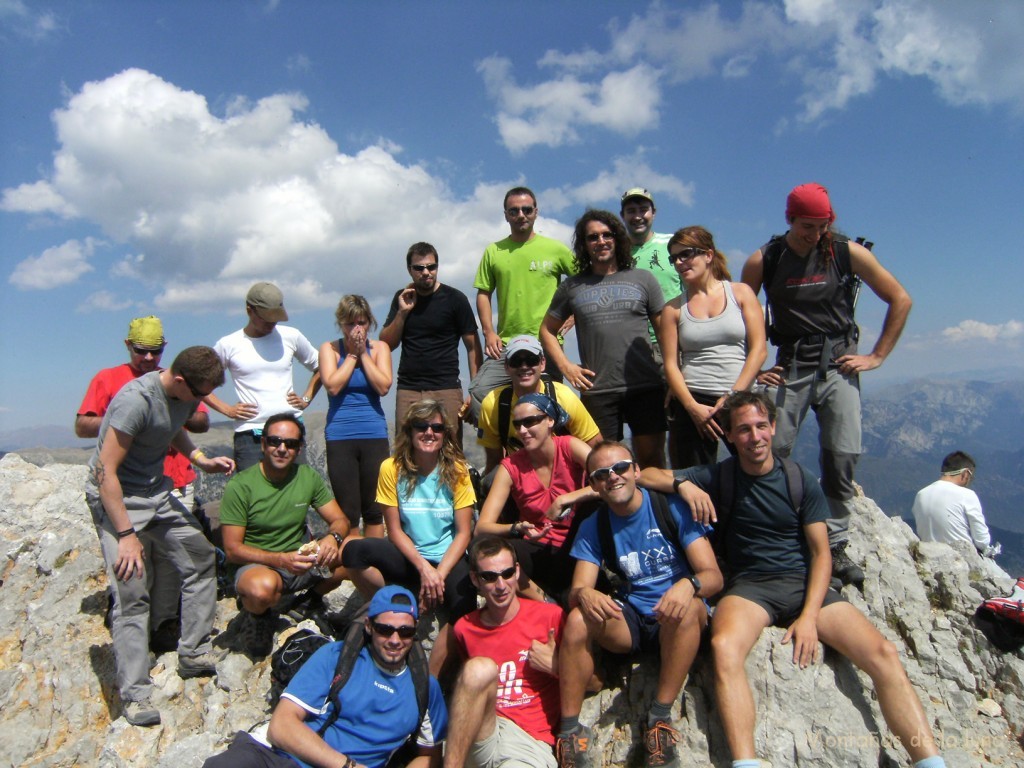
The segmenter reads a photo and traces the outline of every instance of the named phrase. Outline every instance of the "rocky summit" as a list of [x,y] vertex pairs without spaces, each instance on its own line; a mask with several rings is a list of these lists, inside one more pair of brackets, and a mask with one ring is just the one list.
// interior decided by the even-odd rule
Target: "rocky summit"
[[[38,467],[11,453],[0,460],[0,537],[3,549],[0,601],[0,766],[145,766],[193,768],[224,747],[235,731],[248,728],[268,718],[269,658],[250,658],[233,599],[219,601],[215,646],[228,651],[214,678],[183,680],[177,677],[174,652],[153,658],[154,700],[164,716],[161,726],[143,729],[126,724],[116,690],[110,636],[103,622],[107,606],[107,580],[94,529],[83,498],[85,467],[56,464]],[[970,549],[920,543],[905,522],[887,517],[870,499],[859,498],[848,554],[867,572],[862,592],[848,586],[844,593],[897,646],[951,768],[1024,765],[1024,657],[996,650],[976,626],[973,613],[984,598],[1009,592],[1011,584]],[[884,724],[868,677],[827,649],[822,662],[804,671],[793,665],[791,647],[781,645],[782,630],[766,631],[747,662],[757,707],[756,747],[766,765],[807,767],[906,766],[910,761]],[[616,668],[618,682],[586,700],[581,721],[592,724],[607,767],[639,764],[640,720],[653,695],[656,673],[652,664],[636,661]],[[702,653],[673,712],[674,726],[682,732],[680,750],[682,766],[728,766],[729,760],[717,714],[710,660]],[[329,595],[334,611],[346,609],[350,591]]]

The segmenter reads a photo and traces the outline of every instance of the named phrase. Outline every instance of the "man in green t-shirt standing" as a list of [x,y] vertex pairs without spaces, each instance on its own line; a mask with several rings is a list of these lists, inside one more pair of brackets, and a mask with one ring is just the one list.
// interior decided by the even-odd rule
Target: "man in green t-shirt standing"
[[[224,549],[229,563],[239,567],[235,573],[235,585],[242,607],[256,621],[258,642],[263,642],[258,651],[269,652],[268,642],[272,637],[274,616],[272,610],[284,595],[307,590],[312,608],[320,607],[322,596],[340,584],[346,575],[339,556],[350,531],[349,523],[326,483],[313,468],[295,462],[304,443],[305,427],[292,413],[280,413],[267,418],[261,440],[262,456],[260,462],[232,478],[226,486],[220,509]],[[329,526],[328,534],[319,540],[307,541],[306,514],[309,506],[313,506]]]
[[[576,273],[573,252],[563,243],[535,233],[534,228],[539,211],[534,193],[526,187],[515,187],[506,193],[503,205],[505,218],[510,227],[510,236],[486,247],[473,284],[478,291],[476,301],[480,325],[484,334],[484,360],[470,386],[472,415],[475,422],[479,417],[481,403],[489,391],[511,383],[504,366],[504,345],[511,338],[523,334],[537,337],[548,306],[561,277]],[[492,296],[496,290],[498,305],[497,331],[494,327]],[[563,327],[563,333],[573,326],[570,317]]]

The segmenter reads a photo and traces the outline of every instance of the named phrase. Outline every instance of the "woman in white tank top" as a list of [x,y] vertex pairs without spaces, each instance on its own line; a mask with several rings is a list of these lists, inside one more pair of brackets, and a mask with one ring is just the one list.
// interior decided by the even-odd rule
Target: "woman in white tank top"
[[660,317],[665,375],[672,395],[670,414],[676,423],[670,452],[674,469],[715,462],[722,430],[715,417],[729,393],[750,389],[767,355],[763,313],[754,292],[744,283],[733,283],[723,254],[716,249],[711,233],[699,225],[679,229],[668,242],[669,259],[679,274],[683,285],[683,293],[665,306]]

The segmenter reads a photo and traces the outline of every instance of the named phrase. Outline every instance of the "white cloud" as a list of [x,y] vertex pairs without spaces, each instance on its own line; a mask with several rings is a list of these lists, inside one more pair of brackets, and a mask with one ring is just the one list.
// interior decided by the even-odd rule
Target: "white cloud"
[[[632,137],[659,124],[659,106],[690,80],[718,76],[730,81],[775,67],[780,78],[794,86],[793,101],[801,107],[795,124],[813,123],[873,92],[886,77],[923,77],[934,83],[939,97],[951,104],[1007,105],[1016,112],[1024,111],[1024,48],[1018,42],[1024,23],[1024,3],[977,0],[967,3],[920,0],[788,0],[783,4],[754,0],[738,6],[713,3],[682,9],[656,1],[624,23],[614,20],[608,24],[608,50],[547,51],[535,64],[552,75],[530,85],[517,78],[510,60],[496,56],[479,63],[478,70],[498,108],[496,122],[503,144],[515,154],[536,145],[555,147],[584,141],[586,129],[599,128]],[[786,131],[793,125],[783,110],[771,120]]]
[[87,262],[95,250],[96,242],[91,237],[84,241],[70,240],[61,245],[44,250],[38,257],[29,257],[18,263],[9,277],[9,282],[22,290],[46,290],[72,283],[84,274],[95,269]]
[[991,324],[973,320],[964,320],[956,326],[944,329],[941,334],[948,342],[955,343],[986,342],[992,343],[1015,340],[1024,336],[1024,323],[1013,319],[1001,324]]
[[286,69],[291,75],[295,75],[308,72],[312,69],[312,63],[308,56],[304,54],[295,54],[287,58],[285,65]]
[[[346,155],[318,125],[301,119],[307,101],[300,94],[278,94],[253,102],[241,97],[230,100],[223,116],[213,115],[204,97],[134,68],[82,87],[53,116],[58,141],[53,167],[45,177],[3,191],[3,210],[91,223],[124,249],[95,265],[112,278],[142,282],[125,288],[165,310],[236,309],[250,284],[268,278],[284,288],[290,308],[333,306],[343,291],[388,298],[405,279],[404,254],[410,242],[431,241],[442,254],[443,279],[457,285],[470,283],[485,244],[508,233],[501,211],[501,196],[518,180],[496,180],[479,186],[468,199],[456,199],[446,183],[420,165],[401,162],[401,148],[386,139]],[[555,237],[568,236],[566,225],[544,219],[537,226]],[[65,281],[79,278],[85,291],[96,288],[82,270],[65,270]]]
[[95,311],[114,312],[121,312],[137,305],[135,301],[125,296],[116,294],[108,290],[100,290],[90,294],[75,310],[80,313],[90,313]]
[[20,36],[37,41],[41,41],[59,30],[61,23],[57,15],[50,11],[34,13],[22,0],[0,0],[0,25]]
[[598,175],[589,181],[568,185],[544,193],[545,208],[549,210],[562,210],[570,208],[575,211],[587,207],[599,207],[618,212],[620,207],[620,197],[624,191],[639,184],[647,188],[659,203],[667,199],[672,199],[685,206],[693,206],[695,194],[695,185],[652,168],[644,159],[642,152],[633,155],[613,159],[610,168],[602,170]]

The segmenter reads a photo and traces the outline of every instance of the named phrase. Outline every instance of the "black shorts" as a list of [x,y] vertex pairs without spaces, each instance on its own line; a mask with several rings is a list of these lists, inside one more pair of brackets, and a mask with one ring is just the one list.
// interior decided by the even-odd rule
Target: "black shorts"
[[622,440],[624,435],[623,425],[627,423],[633,435],[644,435],[655,434],[666,431],[667,423],[664,406],[665,388],[661,387],[635,392],[581,393],[581,402],[597,424],[605,440]]
[[660,650],[660,625],[655,615],[642,615],[627,601],[615,599],[617,603],[621,606],[624,619],[630,632],[631,642],[630,653],[641,651],[645,653],[654,653]]
[[[737,596],[750,601],[764,608],[768,614],[772,625],[779,626],[787,626],[795,620],[803,609],[806,590],[806,574],[795,573],[744,577],[733,582],[722,597]],[[827,591],[822,602],[822,607],[846,600],[841,594],[830,587]]]

